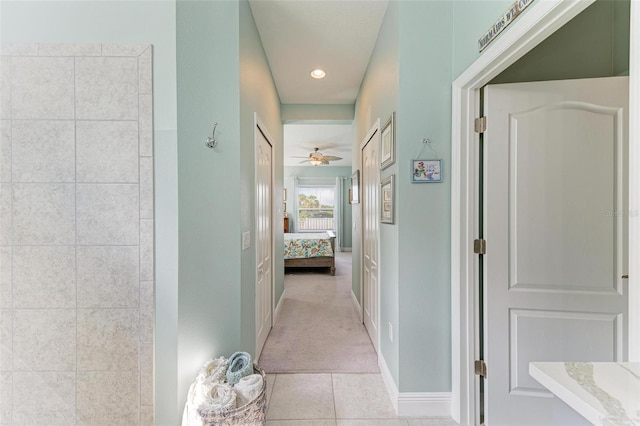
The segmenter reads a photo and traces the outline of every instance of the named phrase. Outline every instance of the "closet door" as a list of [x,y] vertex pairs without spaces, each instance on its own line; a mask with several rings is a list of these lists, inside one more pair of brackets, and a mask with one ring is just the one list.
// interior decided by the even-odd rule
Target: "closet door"
[[273,164],[272,145],[269,141],[266,132],[259,123],[256,127],[256,234],[256,360],[260,353],[272,326],[272,308],[273,258],[272,254],[273,248],[273,232],[272,227],[273,221],[272,208],[273,180],[272,176]]
[[379,282],[378,278],[379,272],[378,268],[379,244],[379,164],[379,124],[375,125],[366,138],[361,152],[362,166],[362,247],[363,265],[362,275],[363,283],[363,309],[364,323],[374,347],[378,351],[379,329]]

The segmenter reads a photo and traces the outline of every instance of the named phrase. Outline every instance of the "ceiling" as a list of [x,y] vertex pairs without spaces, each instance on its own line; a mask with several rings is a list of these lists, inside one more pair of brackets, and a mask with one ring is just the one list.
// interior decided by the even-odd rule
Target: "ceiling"
[[[343,160],[333,161],[329,164],[332,166],[346,166],[351,167],[352,163],[351,158],[353,134],[351,124],[285,124],[284,129],[285,153],[284,166],[313,166],[308,163],[299,164],[306,159],[315,148],[319,148],[319,152],[325,155],[342,156]],[[294,157],[305,157],[303,158],[292,158]]]
[[[283,104],[354,104],[374,47],[389,0],[248,0],[250,4],[280,99]],[[317,146],[324,154],[340,156],[345,159],[330,164],[351,166],[352,125],[301,124],[297,125],[285,125],[284,138],[285,166],[298,164],[302,159],[292,159],[291,156],[306,156]],[[315,67],[326,70],[326,77],[320,80],[311,78],[310,73]]]

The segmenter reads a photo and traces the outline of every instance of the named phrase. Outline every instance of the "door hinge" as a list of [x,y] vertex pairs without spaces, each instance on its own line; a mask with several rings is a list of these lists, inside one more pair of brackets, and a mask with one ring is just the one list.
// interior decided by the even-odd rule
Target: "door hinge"
[[483,133],[486,131],[487,123],[487,119],[485,115],[484,117],[476,118],[474,121],[474,129],[476,133]]
[[475,239],[474,242],[474,253],[477,254],[486,254],[486,240],[482,239]]
[[474,363],[475,374],[487,378],[487,368],[486,363],[482,360],[475,360]]

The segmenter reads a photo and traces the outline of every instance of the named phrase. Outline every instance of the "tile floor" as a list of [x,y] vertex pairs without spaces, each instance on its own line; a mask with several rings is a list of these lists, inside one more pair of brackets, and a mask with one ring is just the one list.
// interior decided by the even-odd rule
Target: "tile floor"
[[267,374],[267,398],[268,404],[267,425],[272,426],[294,425],[299,426],[410,426],[452,426],[457,424],[450,418],[443,417],[435,418],[401,418],[396,416],[380,374],[358,373],[353,374],[321,373],[319,374]]

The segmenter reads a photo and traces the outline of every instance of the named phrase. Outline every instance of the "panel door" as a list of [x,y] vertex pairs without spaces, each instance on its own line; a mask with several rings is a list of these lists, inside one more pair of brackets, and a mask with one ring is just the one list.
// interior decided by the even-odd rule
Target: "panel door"
[[611,78],[510,84],[486,86],[485,111],[488,123],[485,138],[484,226],[487,249],[485,259],[485,358],[488,369],[485,418],[488,425],[561,425],[584,424],[584,419],[553,396],[527,373],[531,361],[624,361],[627,349],[627,283],[623,277],[627,272],[627,134],[628,78]]
[[379,322],[379,312],[378,261],[379,251],[378,247],[379,241],[379,194],[380,190],[379,175],[379,130],[372,132],[362,151],[362,203],[363,269],[362,273],[363,281],[363,303],[364,323],[374,347],[378,350]]
[[273,277],[272,252],[273,248],[272,237],[272,146],[258,127],[256,131],[256,159],[257,163],[256,170],[256,267],[257,271],[256,286],[256,357],[258,357],[272,327],[272,283]]

